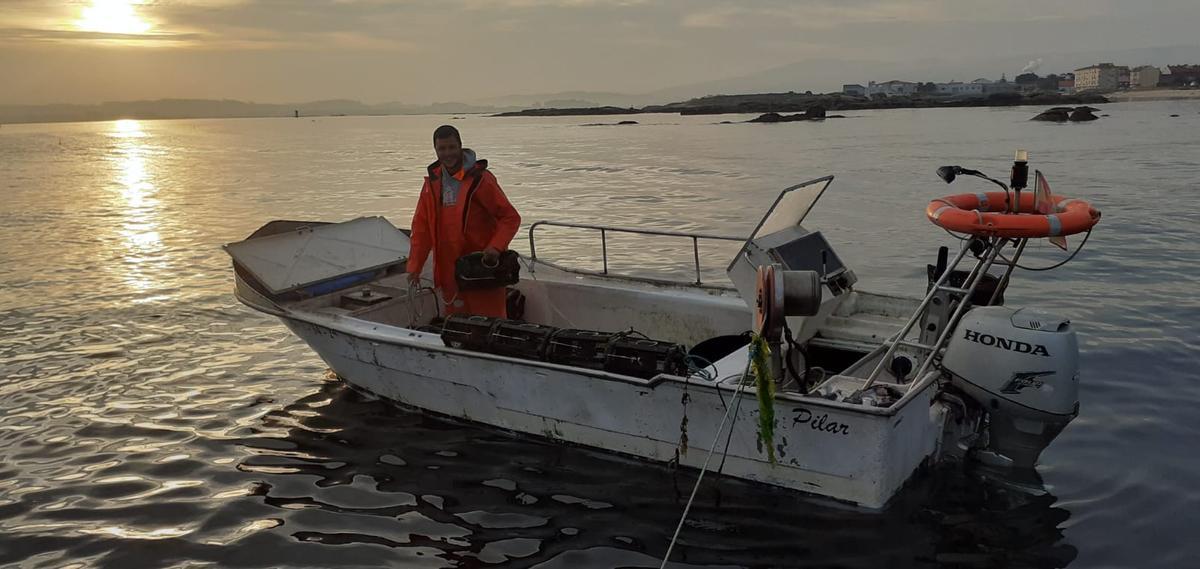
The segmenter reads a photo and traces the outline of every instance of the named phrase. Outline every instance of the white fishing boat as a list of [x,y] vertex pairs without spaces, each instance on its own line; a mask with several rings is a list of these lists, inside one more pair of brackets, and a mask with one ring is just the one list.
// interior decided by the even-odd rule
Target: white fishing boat
[[[1003,293],[1026,239],[969,237],[951,262],[943,252],[925,295],[886,295],[858,289],[855,275],[819,231],[809,231],[802,221],[833,180],[830,176],[785,189],[749,237],[734,237],[538,221],[528,229],[529,255],[521,257],[522,277],[510,292],[510,319],[443,318],[432,288],[411,288],[404,272],[409,236],[379,216],[338,223],[271,222],[245,240],[225,246],[234,261],[237,299],[258,311],[277,316],[351,386],[401,405],[497,428],[685,467],[702,468],[715,452],[723,475],[807,492],[872,508],[882,508],[923,463],[966,454],[1004,466],[1031,467],[1040,452],[1077,413],[1077,345],[1069,320],[1029,309],[1003,306]],[[691,238],[696,278],[677,280],[613,274],[608,270],[607,235],[628,232],[660,245],[664,236]],[[536,235],[554,225],[597,231],[604,270],[572,269],[537,256]],[[774,396],[762,398],[774,421],[761,421],[756,383],[748,378],[752,329],[769,343]],[[741,243],[723,282],[702,282],[700,242],[715,239]],[[987,273],[993,265],[1005,268],[1000,276]],[[957,269],[969,257],[974,267]]]

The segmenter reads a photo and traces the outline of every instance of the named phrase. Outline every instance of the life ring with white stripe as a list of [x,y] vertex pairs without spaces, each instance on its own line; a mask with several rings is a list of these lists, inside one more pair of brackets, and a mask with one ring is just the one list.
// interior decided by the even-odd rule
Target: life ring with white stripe
[[1090,230],[1100,219],[1101,213],[1084,200],[1059,196],[1051,196],[1054,212],[1043,214],[1035,210],[1035,196],[1033,192],[1021,192],[1017,213],[1011,211],[1012,194],[998,191],[951,195],[931,201],[926,210],[926,215],[931,222],[950,231],[987,237],[1034,238],[1071,235]]

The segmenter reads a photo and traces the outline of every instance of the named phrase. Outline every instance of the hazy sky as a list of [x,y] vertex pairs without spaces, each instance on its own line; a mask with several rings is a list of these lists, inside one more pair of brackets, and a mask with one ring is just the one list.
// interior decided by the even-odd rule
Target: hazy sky
[[[1200,0],[772,0],[729,2],[699,0],[0,0],[0,103],[76,103],[169,97],[226,98],[275,103],[346,97],[371,102],[467,101],[508,94],[585,90],[636,93],[747,74],[798,61],[830,59],[878,63],[920,60],[961,63],[998,57],[1195,44]],[[811,77],[811,85],[797,85],[797,90],[836,88],[828,77]]]

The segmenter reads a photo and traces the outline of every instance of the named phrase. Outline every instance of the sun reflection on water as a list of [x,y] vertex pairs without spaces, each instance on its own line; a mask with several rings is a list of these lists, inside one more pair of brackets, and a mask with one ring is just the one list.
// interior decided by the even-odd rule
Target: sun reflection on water
[[[115,184],[120,200],[116,205],[122,216],[121,226],[118,233],[124,240],[124,251],[121,269],[125,283],[139,291],[150,291],[161,286],[161,277],[169,268],[165,254],[166,250],[159,232],[159,227],[162,205],[157,196],[159,191],[154,182],[154,148],[147,142],[151,138],[144,130],[140,122],[135,120],[118,120],[108,134],[117,140],[114,155]],[[138,298],[135,303],[161,299],[161,294]]]

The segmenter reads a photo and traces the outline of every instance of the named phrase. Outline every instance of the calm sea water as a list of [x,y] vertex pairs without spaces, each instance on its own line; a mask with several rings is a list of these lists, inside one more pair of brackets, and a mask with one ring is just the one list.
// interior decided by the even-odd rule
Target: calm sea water
[[[239,240],[270,219],[338,220],[377,214],[407,226],[425,165],[431,161],[430,131],[449,117],[338,118],[165,121],[3,126],[0,130],[0,565],[23,567],[635,567],[658,566],[694,476],[599,453],[509,436],[394,409],[356,394],[326,376],[323,363],[277,322],[235,303],[223,243]],[[934,196],[986,188],[964,180],[949,189],[932,174],[938,165],[959,164],[1003,176],[1015,147],[1026,148],[1057,192],[1093,200],[1105,217],[1077,260],[1056,272],[1018,273],[1007,301],[1053,309],[1073,319],[1081,338],[1083,412],[1045,453],[1038,471],[1046,494],[1029,495],[960,467],[925,474],[884,513],[870,513],[734,481],[707,481],[673,558],[677,567],[1192,567],[1200,565],[1200,459],[1194,445],[1200,434],[1200,298],[1200,201],[1200,102],[1108,104],[1097,123],[1057,125],[1026,122],[1038,109],[877,110],[819,124],[719,125],[732,117],[639,116],[636,126],[581,126],[592,118],[466,118],[453,121],[492,168],[526,220],[553,219],[744,234],[783,186],[831,173],[838,177],[812,217],[860,276],[860,288],[916,295],[923,291],[924,265],[949,238],[923,219],[924,205]],[[689,251],[619,239],[612,247],[614,269],[686,271]],[[538,250],[579,264],[595,263],[599,243],[590,235],[564,235]],[[1064,255],[1039,244],[1026,263],[1050,264]],[[705,250],[710,267],[721,267],[729,251]]]

